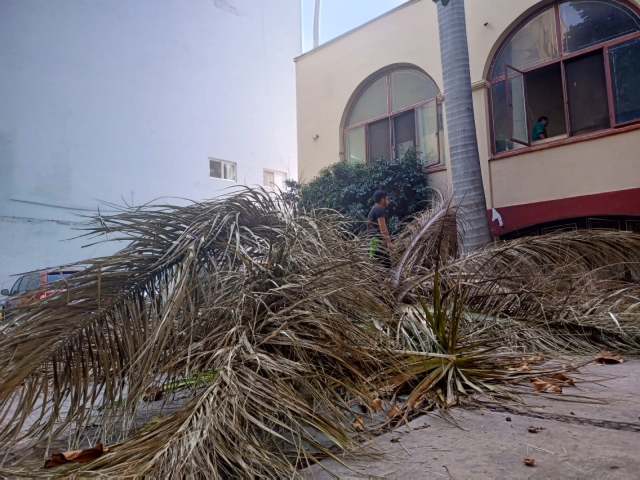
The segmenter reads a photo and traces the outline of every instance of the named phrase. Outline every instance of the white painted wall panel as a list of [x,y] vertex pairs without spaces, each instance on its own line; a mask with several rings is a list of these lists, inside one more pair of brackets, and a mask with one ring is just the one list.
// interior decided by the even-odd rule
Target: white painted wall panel
[[[100,200],[122,203],[122,198],[137,205],[164,196],[204,199],[213,197],[232,183],[209,178],[209,156],[238,163],[238,183],[262,184],[262,168],[285,172],[297,178],[294,57],[301,52],[300,0],[0,0],[0,210],[0,217],[74,221],[74,214],[95,210]],[[20,251],[8,237],[1,245],[0,276],[24,269],[19,260],[6,262]],[[42,242],[28,234],[21,244],[43,249]],[[67,256],[44,256],[49,264],[67,260]]]

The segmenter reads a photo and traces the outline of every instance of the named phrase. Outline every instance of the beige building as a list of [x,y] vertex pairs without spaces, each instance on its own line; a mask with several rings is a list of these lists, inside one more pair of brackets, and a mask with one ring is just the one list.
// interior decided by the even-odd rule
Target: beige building
[[[486,198],[494,234],[505,237],[576,228],[611,228],[640,231],[640,0],[585,0],[553,1],[521,0],[466,0],[467,29],[476,126]],[[297,58],[298,168],[301,181],[309,181],[324,167],[339,161],[366,162],[373,158],[397,158],[411,145],[423,153],[430,183],[436,187],[452,182],[447,164],[446,94],[443,90],[436,5],[430,0],[412,0],[360,27]],[[537,124],[541,116],[549,120],[545,130]]]

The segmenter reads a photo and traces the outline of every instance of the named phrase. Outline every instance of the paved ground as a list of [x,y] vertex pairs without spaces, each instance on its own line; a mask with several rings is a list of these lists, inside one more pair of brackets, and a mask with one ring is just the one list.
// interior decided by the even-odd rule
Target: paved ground
[[[452,412],[463,430],[434,414],[423,416],[405,426],[376,438],[377,450],[374,445],[363,446],[363,451],[354,456],[344,457],[346,467],[331,459],[302,472],[306,479],[353,478],[456,478],[581,478],[640,479],[640,360],[616,365],[598,366],[592,364],[582,369],[581,374],[571,375],[576,381],[576,388],[565,388],[563,394],[528,394],[523,397],[527,404],[536,406],[525,415],[517,411],[499,412],[484,409],[474,411],[456,410]],[[535,466],[529,467],[522,462],[525,457],[535,458]],[[531,425],[543,429],[531,434],[526,428]],[[412,430],[428,423],[430,428]],[[332,476],[321,467],[331,470]]]

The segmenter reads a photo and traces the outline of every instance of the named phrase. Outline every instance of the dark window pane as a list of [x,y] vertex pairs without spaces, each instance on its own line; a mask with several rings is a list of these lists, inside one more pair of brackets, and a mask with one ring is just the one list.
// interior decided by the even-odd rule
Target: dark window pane
[[626,227],[627,231],[629,231],[640,234],[640,220],[627,220],[626,223]]
[[398,159],[403,157],[408,148],[415,147],[415,112],[412,110],[394,117],[394,157]]
[[593,218],[588,218],[588,228],[591,230],[620,230],[620,222],[616,220],[603,219]]
[[552,233],[557,233],[569,231],[576,231],[578,226],[574,223],[570,223],[572,224],[567,224],[559,225],[548,227],[542,229],[542,234],[544,235]]
[[640,118],[640,37],[628,42],[612,47],[609,50],[614,106],[616,123],[621,123],[638,119]]
[[570,53],[615,38],[640,30],[640,21],[633,11],[618,2],[610,0],[576,0],[564,3],[560,5],[561,24],[564,50]]
[[210,177],[215,178],[222,178],[222,162],[218,161],[210,160]]
[[40,274],[35,273],[37,274],[33,274],[29,277],[29,281],[26,287],[26,290],[30,290],[38,288],[40,285]]
[[71,276],[72,274],[76,272],[61,272],[63,273],[57,272],[53,272],[55,273],[51,273],[47,274],[47,283],[51,283],[60,280],[64,277],[65,278]]
[[502,77],[505,73],[505,64],[521,69],[547,61],[557,57],[558,53],[555,14],[554,8],[550,8],[536,16],[518,30],[505,45],[500,52],[494,65],[492,78]]
[[527,100],[529,128],[530,132],[540,117],[545,116],[549,119],[549,123],[546,129],[549,138],[565,135],[566,130],[565,106],[563,89],[561,67],[560,63],[556,63],[551,65],[533,70],[526,73]]
[[20,290],[22,282],[25,281],[26,283],[27,276],[22,276],[24,277],[20,277],[15,283],[10,292],[12,295],[20,292],[22,290]]
[[565,66],[566,84],[568,99],[571,135],[578,135],[609,128],[610,124],[607,93],[604,64],[603,51],[598,51],[584,55],[566,62]]
[[509,139],[509,131],[505,82],[501,81],[492,85],[492,107],[493,124],[495,144],[495,153],[498,153],[513,149],[513,143]]
[[19,293],[26,292],[29,288],[30,281],[31,279],[31,275],[26,275],[28,276],[23,277],[19,287]]
[[390,159],[390,141],[389,118],[369,124],[368,138],[369,144],[369,159],[371,160],[381,158]]

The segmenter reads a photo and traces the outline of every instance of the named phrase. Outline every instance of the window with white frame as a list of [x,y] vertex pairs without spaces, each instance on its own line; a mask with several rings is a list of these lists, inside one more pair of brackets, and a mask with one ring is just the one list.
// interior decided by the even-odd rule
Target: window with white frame
[[236,181],[236,163],[215,159],[209,159],[210,169],[210,177],[213,178],[228,180],[232,181]]
[[286,188],[285,182],[287,179],[287,174],[282,172],[274,171],[265,169],[263,172],[263,185],[266,187],[277,187],[283,190]]

